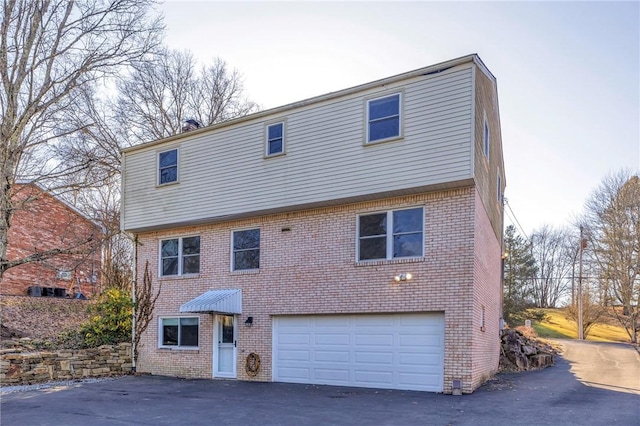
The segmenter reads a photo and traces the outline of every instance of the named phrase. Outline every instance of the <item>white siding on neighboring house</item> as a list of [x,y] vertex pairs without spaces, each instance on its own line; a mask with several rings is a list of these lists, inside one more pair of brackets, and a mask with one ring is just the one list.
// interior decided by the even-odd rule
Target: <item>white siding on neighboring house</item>
[[[125,152],[123,187],[123,229],[134,231],[181,224],[202,222],[218,218],[297,207],[330,204],[332,200],[345,200],[381,194],[401,193],[434,185],[468,181],[473,178],[472,103],[473,88],[472,71],[473,62],[469,62],[438,74],[424,75],[315,103],[240,122],[234,125],[192,135],[186,134],[181,138]],[[404,139],[365,146],[366,98],[402,92]],[[157,187],[157,153],[174,147],[179,147],[179,184]],[[286,119],[286,155],[270,158],[264,158],[265,123]]]

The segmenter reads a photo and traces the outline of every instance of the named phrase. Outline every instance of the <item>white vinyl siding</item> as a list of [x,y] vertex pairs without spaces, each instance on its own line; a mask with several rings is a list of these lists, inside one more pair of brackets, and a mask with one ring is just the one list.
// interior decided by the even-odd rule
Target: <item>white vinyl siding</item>
[[123,225],[125,230],[137,230],[209,220],[256,212],[326,204],[336,200],[349,200],[381,193],[392,195],[410,190],[455,182],[469,182],[472,177],[472,70],[469,64],[436,75],[420,76],[398,84],[394,93],[403,92],[403,140],[401,144],[375,144],[363,146],[365,138],[365,100],[377,96],[375,89],[291,110],[287,113],[286,130],[286,156],[280,161],[264,161],[264,142],[266,119],[249,121],[215,131],[185,136],[180,140],[180,185],[154,188],[155,172],[150,169],[155,162],[148,158],[156,153],[153,147],[126,152],[123,197]]
[[442,392],[444,379],[444,316],[438,313],[426,314],[384,314],[289,316],[274,317],[273,340],[273,380],[283,382],[394,389]]

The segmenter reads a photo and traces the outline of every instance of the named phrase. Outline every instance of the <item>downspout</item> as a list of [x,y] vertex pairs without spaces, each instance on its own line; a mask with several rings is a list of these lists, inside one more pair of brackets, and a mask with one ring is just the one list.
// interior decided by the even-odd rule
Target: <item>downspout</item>
[[135,354],[136,350],[135,346],[136,336],[136,302],[137,304],[136,295],[137,273],[138,256],[138,252],[137,248],[138,244],[138,237],[136,233],[133,239],[134,249],[133,264],[132,269],[133,273],[132,286],[131,284],[132,292],[132,329],[131,333],[132,337],[131,355],[132,363],[132,373],[136,373],[136,358]]

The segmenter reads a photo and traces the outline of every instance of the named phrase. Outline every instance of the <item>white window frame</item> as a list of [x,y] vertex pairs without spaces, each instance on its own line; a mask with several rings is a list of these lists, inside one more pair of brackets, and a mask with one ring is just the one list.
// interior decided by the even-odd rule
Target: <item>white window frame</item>
[[[260,267],[261,250],[262,240],[262,233],[260,227],[253,227],[249,228],[237,229],[231,231],[230,244],[230,256],[231,254],[230,263],[230,269],[232,272],[253,271],[259,271]],[[242,269],[236,269],[235,264],[235,259],[234,238],[235,232],[252,231],[257,229],[259,233],[259,242],[258,249],[258,268]],[[256,250],[255,249],[250,250]]]
[[[164,316],[160,316],[158,319],[158,348],[172,349],[177,350],[198,350],[201,341],[200,334],[201,329],[199,316],[195,315],[185,316],[175,316],[168,315]],[[184,318],[194,319],[194,317],[197,321],[198,331],[198,346],[188,346],[180,345],[180,338],[181,330],[180,319],[186,319]],[[164,345],[163,342],[164,333],[163,322],[164,319],[178,319],[178,345]]]
[[[173,148],[157,152],[156,158],[157,164],[156,170],[157,174],[156,182],[157,186],[163,186],[175,184],[179,182],[179,163],[180,155],[179,148],[175,147],[177,148]],[[161,172],[160,159],[160,155],[175,150],[176,152],[176,178],[174,181],[166,182],[161,183]]]
[[[286,153],[286,125],[285,121],[276,121],[278,122],[265,123],[265,157],[275,157],[283,155]],[[270,143],[271,139],[269,139],[269,130],[272,126],[282,125],[282,151],[275,153],[270,153],[269,151]]]
[[483,135],[483,149],[484,155],[488,160],[490,157],[490,129],[488,121],[486,117],[484,118]]
[[[369,262],[386,261],[402,259],[422,259],[425,255],[425,206],[408,206],[410,207],[405,207],[387,210],[362,213],[357,215],[356,220],[356,262]],[[394,235],[393,228],[393,213],[398,211],[418,209],[419,208],[422,212],[422,225],[421,254],[417,256],[409,256],[393,257],[393,239]],[[360,259],[360,217],[378,214],[381,214],[386,212],[387,218],[386,249],[386,258],[370,259]]]
[[[166,278],[186,276],[196,276],[201,272],[193,273],[183,273],[183,239],[187,238],[200,237],[200,246],[198,255],[201,261],[202,257],[201,249],[202,245],[202,236],[195,234],[197,235],[189,235],[168,237],[160,239],[158,245],[158,276],[161,278]],[[170,275],[163,275],[163,269],[162,242],[170,240],[175,240],[176,238],[178,241],[178,273]],[[189,256],[194,256],[192,255],[186,255]]]
[[502,177],[500,171],[500,169],[498,169],[497,174],[497,201],[500,202],[502,201]]
[[[367,99],[365,105],[365,145],[368,145],[386,142],[403,138],[403,92],[401,91],[391,93],[373,98]],[[396,114],[398,118],[398,134],[390,137],[379,139],[371,140],[370,129],[370,107],[371,103],[380,100],[387,98],[395,97],[396,95],[398,98],[398,113]],[[375,120],[385,119],[391,117],[395,117],[395,115],[391,116],[388,116],[381,118]]]

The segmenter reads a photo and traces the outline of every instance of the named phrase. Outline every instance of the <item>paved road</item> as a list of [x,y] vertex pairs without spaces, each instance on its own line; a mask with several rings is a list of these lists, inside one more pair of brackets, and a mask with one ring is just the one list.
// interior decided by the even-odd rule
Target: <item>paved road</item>
[[558,340],[563,346],[563,357],[571,363],[571,371],[583,384],[604,389],[634,393],[640,396],[640,355],[635,349],[628,345],[618,343],[588,342],[572,340]]
[[[624,385],[605,389],[581,382],[573,371],[574,365],[559,356],[556,365],[543,370],[520,373],[501,374],[471,395],[455,396],[429,393],[275,383],[259,383],[213,380],[190,380],[153,376],[130,376],[92,383],[82,383],[64,387],[14,393],[2,395],[0,403],[0,422],[2,426],[59,425],[212,425],[491,425],[640,425],[640,395],[629,392]],[[598,345],[585,345],[584,350],[599,349]],[[572,359],[575,347],[569,344],[569,354]]]

